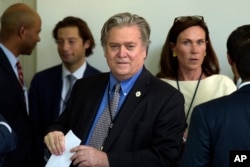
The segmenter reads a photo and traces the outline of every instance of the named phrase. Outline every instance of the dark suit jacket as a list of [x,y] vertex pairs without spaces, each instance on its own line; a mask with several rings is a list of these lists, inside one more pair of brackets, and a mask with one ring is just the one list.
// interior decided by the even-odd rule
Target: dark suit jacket
[[[44,166],[44,154],[43,156],[45,146],[43,142],[44,133],[45,131],[53,121],[55,119],[58,117],[60,111],[61,93],[63,84],[62,77],[62,64],[55,66],[40,72],[39,72],[33,77],[29,91],[29,95],[30,115],[35,132],[36,150],[36,160],[37,164],[41,164],[41,166]],[[87,77],[101,72],[88,64],[87,65],[86,69],[82,77]]]
[[[1,159],[4,157],[5,153],[9,152],[14,150],[16,146],[16,139],[14,133],[11,133],[7,128],[5,125],[0,124],[0,167],[1,165]],[[0,122],[4,122],[4,123],[8,124],[4,118],[3,118],[1,114],[0,115]]]
[[[183,96],[174,88],[162,81],[156,78],[145,69],[144,68],[141,74],[135,83],[130,92],[127,96],[116,118],[115,124],[106,140],[103,151],[107,152],[108,160],[109,158],[110,167],[148,167],[171,166],[175,163],[180,151],[185,125],[184,102]],[[73,88],[69,104],[65,111],[54,124],[50,127],[49,131],[58,130],[63,131],[65,134],[70,129],[85,143],[90,129],[94,120],[103,96],[104,92],[109,80],[109,72],[84,79],[78,80],[75,84]],[[141,96],[138,97],[135,95],[137,91],[141,91]]]
[[8,153],[4,161],[4,166],[17,167],[23,166],[27,166],[27,162],[31,155],[32,137],[31,122],[29,117],[28,117],[23,90],[7,58],[2,49],[0,49],[0,113],[8,122],[12,129],[16,132],[18,140],[17,148],[12,152]]
[[249,103],[250,95],[250,85],[246,85],[230,95],[222,97],[200,105],[195,108],[191,118],[191,122],[189,130],[189,134],[186,145],[182,161],[182,167],[197,167],[195,166],[204,167],[229,167],[229,154],[231,150],[250,150],[250,101]]

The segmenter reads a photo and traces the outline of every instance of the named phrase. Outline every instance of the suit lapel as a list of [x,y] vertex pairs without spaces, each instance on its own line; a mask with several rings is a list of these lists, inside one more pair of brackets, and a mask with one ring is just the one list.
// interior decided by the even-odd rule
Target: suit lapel
[[51,89],[48,90],[54,90],[55,94],[53,95],[54,94],[50,94],[53,96],[55,95],[55,97],[53,97],[54,98],[50,100],[55,100],[56,109],[54,113],[52,114],[54,114],[54,118],[57,118],[59,116],[61,101],[62,97],[61,94],[63,87],[62,70],[62,64],[60,65],[58,65],[55,70],[55,74],[51,77],[55,77],[57,79],[52,78],[50,78],[56,82],[50,82],[50,84],[47,84],[51,86]]
[[2,77],[6,77],[9,81],[10,86],[15,90],[17,90],[14,92],[16,92],[19,99],[21,101],[22,107],[24,107],[26,111],[26,109],[24,95],[23,89],[22,88],[12,68],[10,63],[7,58],[7,57],[1,48],[0,49],[0,67],[2,68],[3,72],[6,75]]
[[[103,93],[106,87],[109,80],[109,73],[105,73],[98,76],[98,81],[93,82],[95,90],[92,90],[91,94],[86,95],[89,96],[89,99],[95,99],[90,102],[89,105],[91,108],[88,110],[91,112],[87,112],[81,113],[82,115],[80,122],[86,122],[86,126],[80,126],[79,131],[80,136],[84,136],[82,138],[82,143],[84,144],[87,138],[93,122],[91,121],[94,120],[99,108],[103,95]],[[74,91],[73,89],[72,91]],[[95,98],[92,98],[93,97]]]
[[83,73],[83,77],[87,77],[91,75],[93,74],[91,73],[93,73],[89,64],[87,63],[85,72]]
[[123,130],[126,126],[130,118],[136,110],[135,110],[137,105],[138,105],[143,98],[147,92],[147,85],[148,85],[150,81],[149,72],[144,69],[139,77],[135,83],[135,84],[129,93],[124,102],[116,118],[115,123],[108,137],[104,147],[104,151],[108,150],[119,136],[120,132],[121,134]]

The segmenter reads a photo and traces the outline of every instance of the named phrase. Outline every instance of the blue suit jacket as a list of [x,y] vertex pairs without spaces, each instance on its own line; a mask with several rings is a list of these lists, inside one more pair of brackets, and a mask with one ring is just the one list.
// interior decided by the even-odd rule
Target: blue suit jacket
[[[44,166],[43,156],[45,146],[43,143],[44,132],[58,116],[60,111],[61,93],[63,84],[62,77],[62,64],[50,68],[37,73],[32,79],[31,84],[29,91],[29,95],[30,115],[35,132],[36,150],[36,159],[37,165],[41,164],[41,166]],[[83,77],[87,77],[95,74],[100,73],[100,71],[91,66],[87,62],[87,66]]]
[[[121,107],[116,119],[115,123],[104,145],[104,150],[109,158],[110,167],[156,167],[165,166],[169,167],[174,165],[179,155],[181,149],[182,139],[185,127],[184,99],[180,92],[171,86],[155,77],[144,68],[141,74],[130,91]],[[66,133],[70,129],[85,143],[99,107],[106,87],[109,81],[109,73],[103,73],[88,78],[84,78],[76,82],[73,88],[68,107],[66,109],[55,123],[51,126],[49,130],[60,130]],[[140,92],[141,96],[135,96]]]
[[250,150],[250,85],[246,85],[230,95],[219,98],[203,104],[199,105],[195,108],[191,118],[191,122],[188,136],[186,145],[182,159],[181,167],[229,167],[229,154],[231,150]]
[[16,133],[18,140],[17,146],[15,150],[7,154],[4,160],[4,166],[9,166],[13,167],[22,166],[28,166],[27,164],[31,157],[32,153],[32,129],[30,118],[28,117],[23,90],[4,52],[0,48],[0,113],[8,122],[13,131]]
[[[0,167],[1,165],[1,160],[5,155],[5,153],[12,151],[16,148],[16,138],[13,132],[11,133],[7,128],[5,125],[0,124]],[[7,123],[5,119],[3,118],[1,114],[0,115],[0,122],[2,122]]]

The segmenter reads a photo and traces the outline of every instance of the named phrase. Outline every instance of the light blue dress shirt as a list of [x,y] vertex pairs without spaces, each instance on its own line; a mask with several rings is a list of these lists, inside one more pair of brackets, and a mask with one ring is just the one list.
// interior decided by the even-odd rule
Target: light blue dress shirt
[[[95,119],[93,123],[92,128],[91,127],[86,143],[85,141],[85,145],[88,145],[90,138],[91,137],[95,126],[105,108],[108,104],[108,95],[110,96],[110,100],[114,93],[114,87],[117,82],[118,82],[112,74],[111,72],[110,74],[110,78],[106,88],[100,105]],[[139,71],[132,77],[131,78],[124,81],[120,82],[121,87],[119,103],[118,104],[118,109],[117,111],[118,113],[122,105],[126,98],[126,97],[132,88],[134,86],[135,82],[141,73],[142,71],[142,69]],[[107,91],[110,90],[110,92]]]

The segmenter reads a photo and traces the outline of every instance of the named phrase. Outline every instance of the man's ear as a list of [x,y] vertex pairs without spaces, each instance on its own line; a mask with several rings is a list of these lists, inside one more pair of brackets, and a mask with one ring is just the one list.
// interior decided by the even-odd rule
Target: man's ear
[[90,46],[90,40],[88,40],[84,41],[84,45],[83,43],[85,49],[88,49]]
[[20,26],[18,30],[18,35],[22,40],[24,37],[25,33],[27,29],[25,26]]

